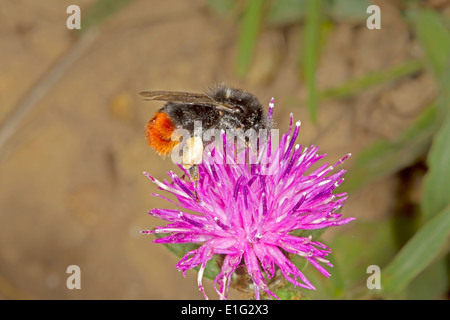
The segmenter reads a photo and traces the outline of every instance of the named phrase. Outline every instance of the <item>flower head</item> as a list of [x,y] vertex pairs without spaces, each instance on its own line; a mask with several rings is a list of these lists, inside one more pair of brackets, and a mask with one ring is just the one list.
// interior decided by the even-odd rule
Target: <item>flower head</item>
[[[291,234],[297,230],[310,230],[345,224],[355,218],[342,218],[338,212],[345,202],[348,196],[344,193],[333,194],[334,189],[343,181],[344,170],[331,174],[335,166],[343,162],[349,155],[345,156],[334,165],[324,164],[312,172],[306,173],[314,164],[326,155],[318,155],[318,147],[312,146],[302,149],[295,141],[299,133],[300,121],[293,125],[293,117],[291,113],[289,131],[282,136],[278,147],[272,148],[273,141],[270,137],[257,156],[259,160],[248,164],[239,162],[235,153],[225,151],[229,145],[224,134],[224,146],[205,152],[202,163],[198,165],[200,179],[198,185],[180,178],[173,172],[169,172],[172,181],[161,182],[145,173],[161,189],[173,194],[177,199],[176,205],[198,213],[194,214],[168,209],[154,209],[149,212],[152,216],[169,221],[168,225],[142,233],[169,233],[166,237],[153,240],[157,243],[200,243],[199,248],[189,252],[175,265],[181,272],[200,266],[197,285],[207,299],[202,284],[203,273],[207,263],[215,254],[224,256],[220,272],[214,280],[214,287],[220,298],[226,298],[233,273],[237,268],[244,267],[251,278],[256,299],[260,298],[261,291],[276,297],[267,284],[267,280],[273,278],[278,270],[286,280],[297,286],[309,289],[316,289],[288,258],[288,254],[302,256],[328,278],[330,274],[323,265],[332,266],[326,257],[331,251],[327,246],[308,237],[301,237]],[[272,121],[273,99],[269,109],[268,120]],[[249,159],[253,156],[245,149],[244,156]]]

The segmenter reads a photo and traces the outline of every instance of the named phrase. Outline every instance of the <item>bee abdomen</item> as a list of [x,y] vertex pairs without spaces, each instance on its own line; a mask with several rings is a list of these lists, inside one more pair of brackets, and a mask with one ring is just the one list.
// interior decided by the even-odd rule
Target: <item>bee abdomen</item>
[[172,140],[173,133],[177,128],[173,123],[167,114],[163,112],[157,112],[154,116],[149,122],[146,127],[146,138],[149,146],[153,148],[156,152],[162,156],[165,156],[170,153],[173,148],[179,143],[176,139]]

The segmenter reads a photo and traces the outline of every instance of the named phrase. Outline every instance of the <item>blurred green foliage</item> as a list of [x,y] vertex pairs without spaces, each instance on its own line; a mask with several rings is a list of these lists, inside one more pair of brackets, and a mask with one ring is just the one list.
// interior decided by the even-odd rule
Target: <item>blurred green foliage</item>
[[[411,125],[393,139],[379,139],[357,154],[354,166],[349,169],[343,188],[351,194],[363,189],[367,185],[381,178],[394,175],[422,159],[426,159],[427,171],[422,188],[421,206],[417,209],[418,221],[394,221],[397,217],[383,221],[363,222],[357,221],[347,234],[336,239],[333,243],[333,267],[331,280],[326,280],[313,268],[308,268],[300,261],[294,261],[317,287],[317,291],[298,290],[289,284],[277,291],[281,298],[292,299],[316,298],[323,299],[392,299],[399,298],[422,299],[443,299],[449,294],[450,178],[450,21],[443,13],[426,6],[426,1],[401,1],[404,18],[413,37],[417,39],[424,53],[423,59],[406,61],[389,69],[375,72],[353,79],[325,91],[318,91],[315,82],[315,74],[320,61],[321,46],[325,40],[324,33],[327,23],[349,22],[363,24],[368,16],[365,11],[372,1],[360,0],[252,0],[245,1],[209,0],[210,4],[221,8],[220,15],[233,12],[240,26],[238,47],[237,74],[243,76],[250,66],[260,32],[266,27],[274,28],[295,24],[302,25],[302,52],[298,53],[298,74],[308,89],[307,105],[311,121],[316,121],[320,103],[325,99],[338,99],[351,97],[360,94],[367,88],[424,72],[432,74],[440,90],[435,100],[426,106]],[[366,268],[373,264],[380,265],[382,284],[381,290],[368,290],[366,284],[368,275]],[[397,235],[396,232],[404,232],[405,228],[394,227],[405,222],[411,224],[412,234]],[[397,238],[406,238],[399,249]]]

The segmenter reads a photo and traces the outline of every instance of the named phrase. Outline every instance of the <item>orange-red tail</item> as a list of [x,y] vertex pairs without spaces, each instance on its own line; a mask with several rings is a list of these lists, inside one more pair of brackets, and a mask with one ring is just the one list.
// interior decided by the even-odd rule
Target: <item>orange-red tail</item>
[[173,123],[167,114],[162,112],[157,112],[154,116],[149,122],[146,127],[146,138],[149,146],[156,150],[161,156],[165,156],[170,153],[173,148],[180,142],[178,141],[172,141],[172,134],[177,128]]

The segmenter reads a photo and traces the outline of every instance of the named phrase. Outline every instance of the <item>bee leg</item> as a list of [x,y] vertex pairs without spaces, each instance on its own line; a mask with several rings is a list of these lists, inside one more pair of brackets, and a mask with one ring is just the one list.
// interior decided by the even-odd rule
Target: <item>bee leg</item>
[[249,148],[248,142],[247,144],[246,142],[245,146],[241,147],[239,150],[235,150],[234,155],[235,153],[235,159],[236,161],[236,157],[238,153],[245,152],[245,150]]
[[199,175],[198,167],[197,165],[193,165],[190,169],[189,167],[189,172],[191,179],[194,183],[194,191],[196,202],[199,203],[198,192],[197,194]]
[[198,185],[198,180],[195,180],[194,185],[194,189],[195,187],[194,191],[196,202],[198,203],[200,202],[199,199],[197,191]]
[[235,162],[238,162],[238,158],[237,157],[241,152],[245,152],[246,149],[248,149],[249,145],[247,141],[246,141],[243,147],[237,148],[240,146],[236,143],[235,142],[234,149],[234,158]]

